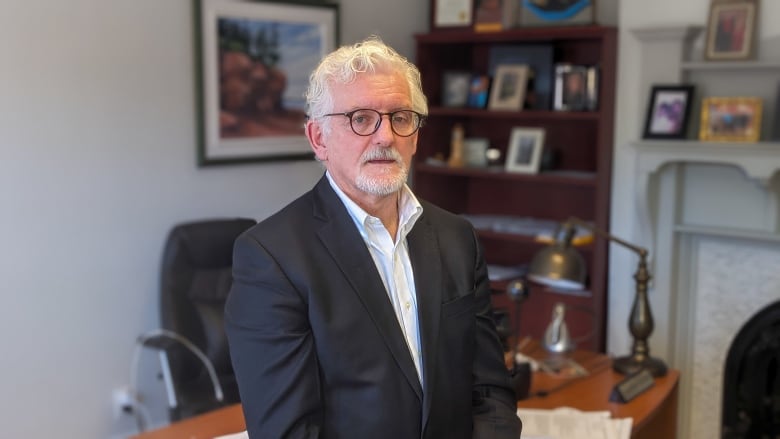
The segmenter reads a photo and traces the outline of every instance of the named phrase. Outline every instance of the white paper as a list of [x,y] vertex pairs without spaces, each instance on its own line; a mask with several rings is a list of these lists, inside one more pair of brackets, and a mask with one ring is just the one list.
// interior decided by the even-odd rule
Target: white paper
[[214,439],[247,439],[249,438],[247,430],[242,432],[236,433],[215,437]]
[[522,438],[528,439],[630,439],[632,423],[632,418],[612,419],[608,411],[597,411],[587,412],[565,407],[552,410],[534,409],[518,409],[517,413],[523,424]]
[[465,26],[471,24],[472,10],[472,0],[436,0],[435,17],[434,25],[439,26]]

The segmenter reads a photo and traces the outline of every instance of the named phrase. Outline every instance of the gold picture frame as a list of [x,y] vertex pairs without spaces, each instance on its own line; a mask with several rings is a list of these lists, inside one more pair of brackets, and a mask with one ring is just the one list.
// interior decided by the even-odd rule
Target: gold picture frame
[[762,108],[762,99],[755,97],[709,97],[702,100],[699,139],[703,141],[728,142],[756,142],[760,139]]
[[758,2],[754,0],[712,0],[708,20],[705,47],[705,59],[717,61],[726,60],[745,60],[752,59],[755,54],[755,28],[758,12]]

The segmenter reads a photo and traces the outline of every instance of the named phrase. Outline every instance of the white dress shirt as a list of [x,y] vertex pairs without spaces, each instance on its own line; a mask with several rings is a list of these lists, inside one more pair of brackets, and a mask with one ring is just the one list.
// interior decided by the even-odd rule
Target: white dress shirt
[[398,202],[399,216],[399,224],[396,237],[391,237],[379,218],[369,215],[346,195],[335,183],[329,173],[325,173],[332,187],[347,209],[368,248],[386,289],[390,301],[395,311],[401,329],[405,338],[421,383],[423,382],[422,369],[422,356],[419,331],[416,292],[413,272],[409,255],[406,237],[422,213],[422,206],[411,191],[406,185],[402,188]]

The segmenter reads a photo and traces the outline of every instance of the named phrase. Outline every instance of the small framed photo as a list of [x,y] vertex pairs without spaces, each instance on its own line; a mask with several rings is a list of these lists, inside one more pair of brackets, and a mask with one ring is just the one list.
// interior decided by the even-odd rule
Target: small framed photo
[[651,89],[643,137],[647,139],[683,139],[686,135],[694,88],[692,85],[655,85]]
[[597,67],[566,64],[557,64],[555,70],[554,109],[560,111],[593,111],[597,109],[598,83],[598,71]]
[[474,75],[471,80],[469,90],[469,94],[467,104],[468,107],[472,108],[485,109],[487,106],[491,81],[489,76],[485,75]]
[[709,60],[743,60],[753,58],[755,51],[755,26],[758,9],[758,0],[712,0],[710,7],[705,48],[705,58]]
[[541,128],[533,128],[517,127],[512,129],[505,167],[506,171],[520,173],[535,174],[539,172],[539,168],[545,136],[545,131]]
[[495,77],[491,88],[488,106],[489,110],[503,110],[518,111],[522,109],[524,101],[530,73],[530,69],[528,65],[520,64],[507,64],[505,65],[499,65],[496,69]]
[[746,142],[755,142],[759,140],[761,128],[762,102],[761,98],[753,97],[710,97],[704,99],[702,103],[701,118],[699,138],[703,141]]
[[472,76],[471,72],[449,71],[443,72],[442,91],[442,106],[447,107],[462,107],[466,106],[468,100],[470,84]]

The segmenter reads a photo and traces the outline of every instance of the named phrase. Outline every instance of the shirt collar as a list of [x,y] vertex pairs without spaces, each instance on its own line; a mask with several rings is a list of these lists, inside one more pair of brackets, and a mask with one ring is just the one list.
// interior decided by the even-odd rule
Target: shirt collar
[[[401,236],[405,237],[422,214],[423,209],[422,206],[407,184],[404,184],[400,191],[399,204],[399,231],[401,231]],[[347,209],[351,217],[361,233],[365,236],[365,229],[368,219],[372,217],[359,206],[339,188],[328,171],[326,171],[326,176],[331,186]]]

